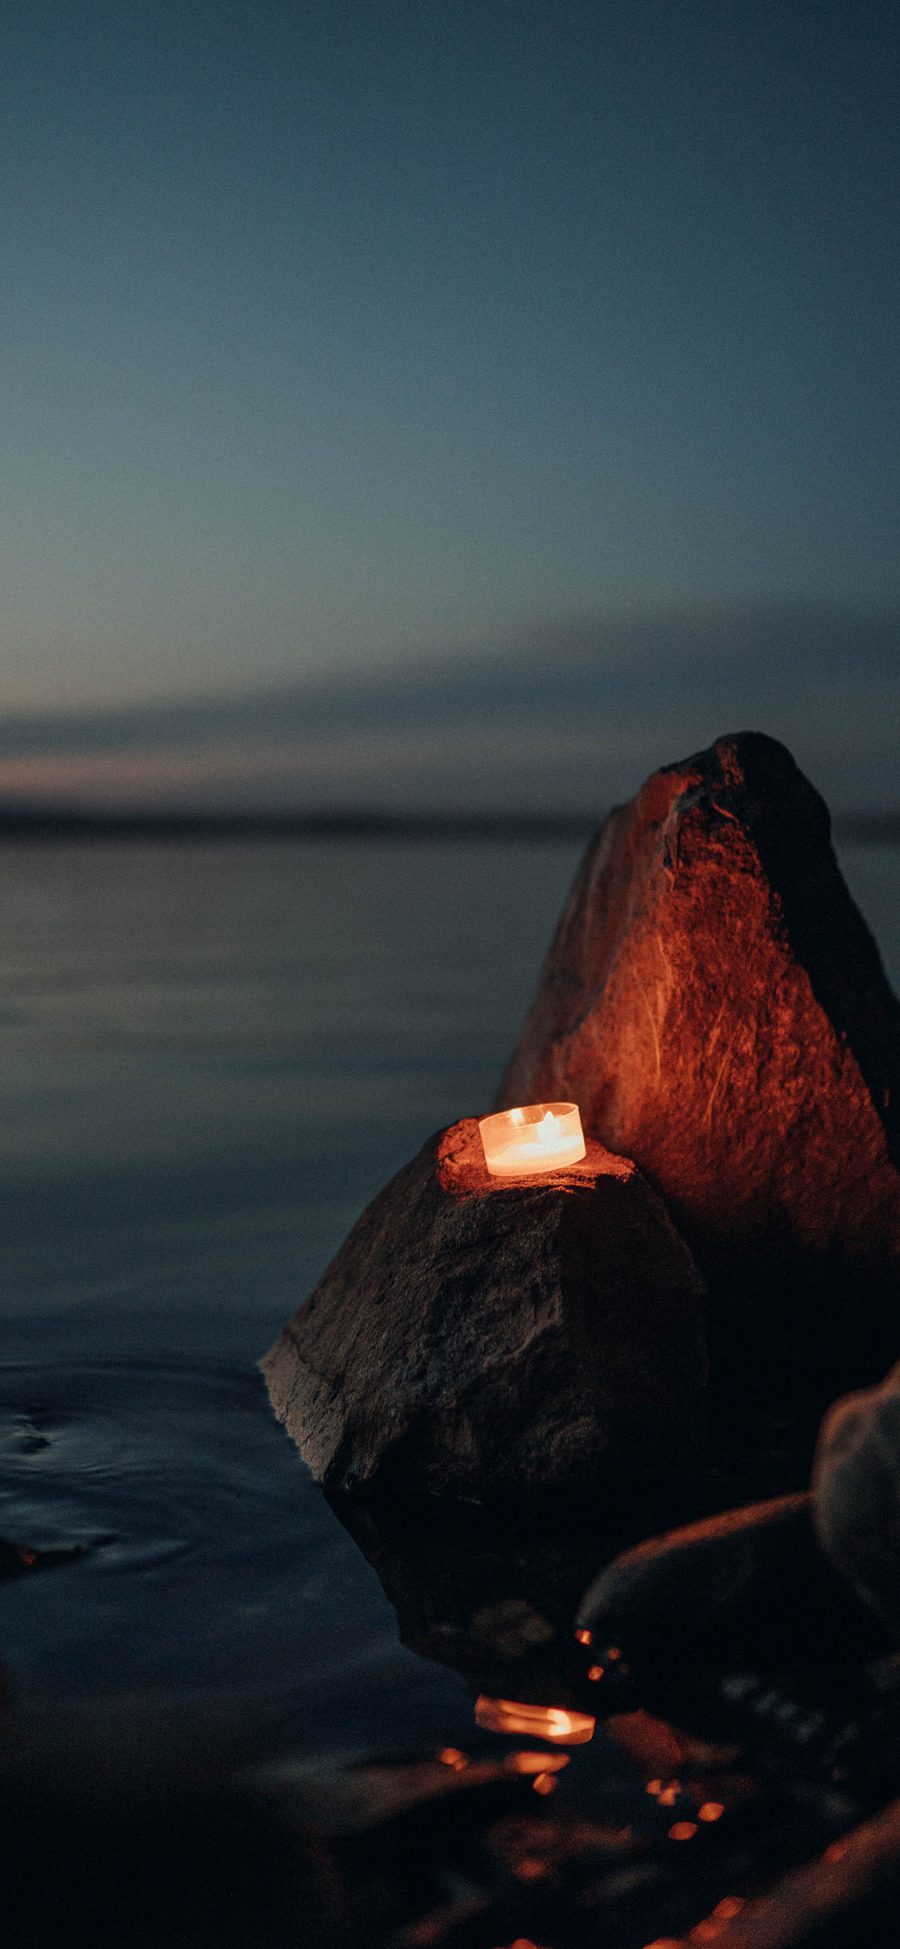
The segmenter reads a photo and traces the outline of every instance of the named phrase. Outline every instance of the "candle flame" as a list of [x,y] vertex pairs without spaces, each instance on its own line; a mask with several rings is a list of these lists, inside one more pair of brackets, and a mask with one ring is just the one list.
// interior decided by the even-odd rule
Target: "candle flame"
[[481,1695],[477,1700],[475,1713],[476,1723],[483,1729],[499,1732],[523,1734],[568,1744],[587,1743],[592,1737],[597,1723],[593,1716],[559,1707],[551,1707]]

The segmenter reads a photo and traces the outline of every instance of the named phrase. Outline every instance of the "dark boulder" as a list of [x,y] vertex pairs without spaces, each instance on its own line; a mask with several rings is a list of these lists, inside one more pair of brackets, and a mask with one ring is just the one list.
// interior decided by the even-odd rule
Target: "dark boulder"
[[879,1387],[855,1393],[836,1402],[825,1418],[817,1447],[813,1475],[814,1516],[818,1535],[830,1559],[881,1617],[895,1638],[900,1637],[900,1369],[897,1365]]
[[146,1727],[130,1723],[122,1700],[115,1734],[94,1723],[86,1701],[75,1716],[55,1700],[52,1715],[31,1714],[26,1729],[10,1728],[0,1747],[0,1814],[4,1843],[0,1856],[0,1904],[4,1941],[13,1949],[182,1949],[280,1949],[297,1939],[297,1915],[303,1914],[303,1949],[348,1949],[347,1905],[330,1842],[229,1766],[212,1735],[198,1731],[171,1746],[165,1734],[147,1737]]
[[630,1162],[590,1143],[583,1163],[551,1176],[509,1181],[488,1176],[475,1120],[464,1120],[429,1141],[367,1208],[317,1286],[262,1363],[271,1399],[316,1478],[334,1491],[386,1486],[413,1494],[434,1491],[476,1497],[595,1478],[614,1466],[631,1482],[695,1461],[700,1442],[705,1368],[699,1274],[660,1201]]
[[729,1511],[642,1543],[603,1568],[578,1606],[578,1625],[590,1631],[601,1656],[603,1643],[619,1639],[632,1650],[645,1649],[655,1666],[675,1657],[682,1679],[689,1664],[701,1661],[705,1670],[772,1664],[801,1668],[807,1677],[815,1662],[859,1653],[873,1636],[864,1613],[818,1547],[812,1520],[810,1495],[799,1494]]
[[900,1010],[884,975],[877,948],[845,885],[831,847],[828,809],[782,745],[750,732],[720,740],[708,751],[653,775],[634,800],[610,816],[587,851],[543,971],[536,997],[498,1095],[496,1107],[561,1098],[576,1100],[589,1135],[632,1157],[661,1194],[711,1286],[708,1327],[713,1377],[731,1377],[729,1416],[759,1384],[769,1399],[780,1384],[787,1418],[804,1411],[809,1431],[834,1392],[884,1371],[900,1340]]

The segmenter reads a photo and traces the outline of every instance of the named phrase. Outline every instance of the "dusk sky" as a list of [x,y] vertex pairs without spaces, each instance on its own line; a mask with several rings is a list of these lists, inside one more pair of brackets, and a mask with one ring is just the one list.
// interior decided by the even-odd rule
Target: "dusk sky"
[[107,804],[598,808],[721,731],[758,727],[784,737],[837,809],[896,806],[900,676],[900,34],[895,0],[606,0],[326,0],[34,0],[0,9],[4,325],[0,494],[0,795]]

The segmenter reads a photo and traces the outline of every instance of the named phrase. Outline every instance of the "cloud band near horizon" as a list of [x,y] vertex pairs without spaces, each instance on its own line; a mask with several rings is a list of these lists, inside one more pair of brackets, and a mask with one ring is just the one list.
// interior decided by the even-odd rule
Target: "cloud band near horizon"
[[180,699],[157,698],[133,705],[12,712],[0,721],[0,798],[80,805],[300,808],[377,805],[393,808],[566,809],[603,803],[634,789],[644,772],[696,749],[724,731],[750,727],[782,737],[836,806],[888,810],[896,805],[897,726],[900,721],[900,615],[801,605],[747,606],[542,625],[479,654],[441,654],[360,674]]

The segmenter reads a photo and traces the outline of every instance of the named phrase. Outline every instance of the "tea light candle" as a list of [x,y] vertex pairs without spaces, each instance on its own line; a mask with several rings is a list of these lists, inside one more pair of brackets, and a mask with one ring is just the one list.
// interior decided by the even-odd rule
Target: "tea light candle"
[[478,1122],[488,1173],[498,1177],[521,1177],[563,1169],[584,1158],[586,1150],[578,1106],[572,1103],[559,1102],[519,1107],[492,1115]]
[[482,1695],[476,1700],[475,1715],[476,1725],[485,1730],[534,1738],[539,1737],[559,1744],[574,1745],[590,1742],[594,1734],[596,1721],[594,1716],[561,1707],[552,1707]]

